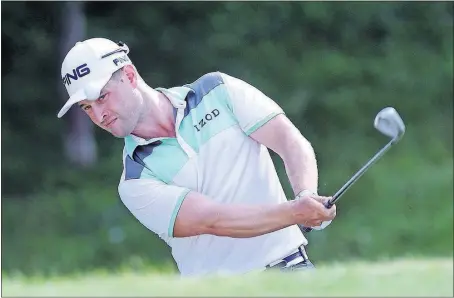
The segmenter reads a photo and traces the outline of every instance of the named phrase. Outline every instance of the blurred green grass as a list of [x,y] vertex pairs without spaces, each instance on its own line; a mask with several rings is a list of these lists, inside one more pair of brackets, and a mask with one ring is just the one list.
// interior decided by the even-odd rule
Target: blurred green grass
[[208,296],[311,296],[401,296],[428,296],[433,297],[438,296],[453,297],[453,258],[435,258],[433,259],[403,259],[370,263],[366,262],[340,263],[319,266],[316,271],[299,272],[286,274],[278,272],[251,273],[244,276],[229,277],[189,278],[184,279],[172,274],[161,272],[152,272],[142,273],[127,271],[115,274],[109,273],[96,273],[82,274],[78,276],[46,279],[42,278],[26,278],[7,276],[3,276],[2,291],[4,296],[107,296],[111,297],[120,296],[191,296],[195,297]]

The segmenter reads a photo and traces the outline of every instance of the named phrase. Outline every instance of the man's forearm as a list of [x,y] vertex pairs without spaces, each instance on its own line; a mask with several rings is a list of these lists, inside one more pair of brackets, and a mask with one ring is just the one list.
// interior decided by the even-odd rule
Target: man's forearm
[[315,226],[320,224],[320,221],[327,217],[325,208],[320,203],[313,199],[308,197],[297,200],[293,200],[278,204],[263,204],[259,205],[237,204],[221,204],[206,196],[197,192],[191,191],[187,195],[183,202],[177,215],[173,229],[173,237],[188,237],[206,234],[236,238],[245,238],[254,237],[277,231],[296,224],[304,224],[307,226]]
[[296,224],[302,218],[295,206],[298,202],[294,201],[287,202],[280,204],[262,204],[258,205],[238,204],[222,204],[198,192],[191,191],[187,195],[180,208],[174,226],[174,237],[187,237],[206,234],[236,238],[255,237],[278,230]]
[[286,171],[288,177],[295,195],[304,190],[308,190],[317,193],[318,187],[318,170],[315,153],[310,143],[305,138],[300,135],[290,140],[286,147],[285,153],[281,157],[284,163]]
[[295,195],[306,189],[317,193],[318,183],[318,172],[315,154],[311,145],[308,141],[285,115],[278,115],[263,126],[250,135],[253,139],[269,148],[275,152],[281,157],[285,164],[286,172],[292,186]]
[[277,205],[253,205],[249,206],[245,205],[225,205],[212,222],[212,223],[208,228],[207,233],[222,236],[226,236],[236,238],[254,237],[276,231],[289,226],[295,224],[295,219],[290,202]]

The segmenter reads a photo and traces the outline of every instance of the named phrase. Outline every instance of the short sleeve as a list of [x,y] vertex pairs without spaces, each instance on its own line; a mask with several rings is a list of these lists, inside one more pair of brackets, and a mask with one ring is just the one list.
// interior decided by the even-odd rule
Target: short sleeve
[[233,114],[236,118],[242,130],[248,135],[252,133],[276,116],[280,114],[284,114],[284,112],[278,104],[259,90],[246,82],[223,73],[220,73],[225,85],[229,98]]
[[132,214],[147,228],[163,238],[173,237],[173,231],[176,218],[182,203],[189,191],[189,189],[173,185],[169,185],[155,178],[147,178],[143,179],[134,179],[121,181],[118,187],[120,197],[123,203]]

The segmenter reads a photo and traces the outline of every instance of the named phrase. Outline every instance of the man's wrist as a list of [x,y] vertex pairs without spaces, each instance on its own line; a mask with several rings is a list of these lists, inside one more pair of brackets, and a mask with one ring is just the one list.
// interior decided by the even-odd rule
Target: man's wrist
[[296,195],[297,200],[299,198],[301,198],[305,196],[311,196],[318,195],[316,191],[315,192],[311,190],[307,189],[305,189],[301,191]]

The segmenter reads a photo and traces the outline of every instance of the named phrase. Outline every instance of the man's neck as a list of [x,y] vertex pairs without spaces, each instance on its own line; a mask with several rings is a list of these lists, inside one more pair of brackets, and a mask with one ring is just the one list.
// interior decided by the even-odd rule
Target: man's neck
[[137,125],[131,134],[146,140],[154,138],[165,137],[175,137],[175,122],[173,110],[173,106],[168,98],[162,93],[153,89],[147,85],[139,87],[139,91],[142,95],[143,99],[143,104],[141,116]]

